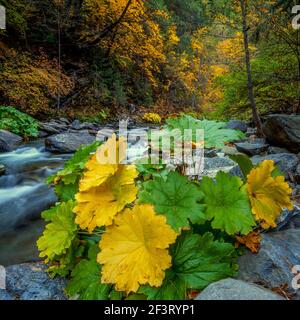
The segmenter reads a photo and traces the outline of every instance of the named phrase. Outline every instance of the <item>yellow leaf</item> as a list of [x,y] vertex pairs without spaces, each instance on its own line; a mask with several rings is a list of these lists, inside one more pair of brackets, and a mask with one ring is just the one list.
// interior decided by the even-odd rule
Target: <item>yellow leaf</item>
[[111,138],[104,144],[98,148],[97,152],[88,162],[86,166],[86,171],[83,177],[80,182],[79,189],[82,192],[87,191],[93,187],[97,187],[104,183],[105,181],[116,173],[118,169],[118,164],[124,160],[126,156],[126,149],[127,145],[122,137],[119,141],[116,140],[116,136],[114,133]]
[[293,207],[291,197],[292,190],[285,181],[284,176],[272,177],[272,173],[275,168],[274,161],[270,160],[265,160],[260,166],[252,170],[247,177],[247,188],[252,207],[252,211],[255,216],[256,220],[260,222],[261,226],[266,229],[272,227],[276,227],[276,220],[280,214],[283,208],[292,209]]
[[90,189],[86,192],[80,192],[75,196],[78,203],[74,209],[76,216],[75,222],[83,229],[87,228],[89,232],[92,232],[96,227],[107,226],[112,224],[114,218],[118,212],[122,211],[127,204],[131,203],[136,199],[137,189],[134,183],[134,179],[137,177],[138,173],[134,165],[119,165],[115,174],[106,180],[106,182],[99,186]]
[[115,222],[113,226],[108,227],[100,242],[100,247],[101,251],[98,256],[97,261],[102,265],[102,282],[115,284],[116,291],[137,292],[140,285],[147,284],[151,286],[159,287],[162,283],[165,276],[165,270],[171,266],[171,257],[168,251],[168,247],[175,242],[177,235],[166,222],[166,218],[161,215],[156,215],[152,206],[148,205],[136,205],[133,210],[127,209],[116,217]]

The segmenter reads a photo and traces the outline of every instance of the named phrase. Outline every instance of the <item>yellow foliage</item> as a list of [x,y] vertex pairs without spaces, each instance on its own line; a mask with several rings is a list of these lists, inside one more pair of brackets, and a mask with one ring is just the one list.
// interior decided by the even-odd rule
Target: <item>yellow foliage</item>
[[144,113],[143,120],[144,120],[148,122],[157,123],[161,123],[162,120],[159,114],[155,113],[146,113],[145,115]]
[[262,227],[266,229],[272,227],[276,227],[276,220],[280,214],[283,208],[292,209],[293,207],[291,197],[292,189],[291,189],[283,176],[272,177],[272,173],[275,168],[274,161],[270,160],[266,160],[258,167],[253,169],[249,174],[247,178],[247,188],[252,207],[252,211],[255,216],[256,220],[260,222]]
[[[155,73],[160,73],[159,64],[167,62],[164,52],[164,40],[160,32],[160,27],[153,19],[153,14],[142,1],[133,0],[122,20],[112,33],[112,36],[99,39],[98,44],[102,49],[109,49],[111,55],[115,57],[121,67],[125,69],[129,68],[131,64],[135,64],[139,70],[150,82],[156,88],[158,84]],[[99,31],[116,21],[121,15],[129,0],[85,0],[84,2],[86,23],[83,25],[83,29],[81,33],[82,39],[86,42],[94,41]],[[154,15],[164,16],[162,13],[157,11]],[[175,41],[174,33],[172,41]]]
[[168,247],[175,242],[177,235],[166,222],[166,218],[161,215],[156,215],[152,206],[148,205],[136,205],[132,210],[127,209],[116,217],[114,225],[108,227],[100,242],[100,247],[101,251],[98,255],[97,261],[102,265],[102,283],[108,283],[115,284],[115,289],[119,291],[124,291],[128,293],[138,291],[140,285],[147,284],[151,286],[158,287],[162,284],[165,276],[165,270],[171,267],[171,257],[168,251]]
[[0,72],[0,92],[5,99],[11,102],[10,104],[17,106],[22,110],[32,115],[36,115],[40,113],[45,113],[49,112],[50,106],[50,99],[55,99],[58,95],[65,96],[71,92],[74,86],[73,80],[61,72],[57,63],[55,60],[51,60],[43,53],[34,59],[27,54],[17,54],[11,49],[11,56],[6,58]]
[[[123,210],[126,205],[132,202],[136,199],[137,191],[135,184],[135,178],[139,175],[134,165],[124,165],[120,164],[125,158],[125,153],[119,150],[126,150],[126,145],[123,139],[116,141],[116,135],[113,135],[110,139],[97,150],[97,154],[93,156],[88,162],[86,166],[87,170],[84,174],[79,185],[79,192],[76,196],[77,204],[73,211],[76,213],[76,223],[83,229],[87,228],[90,233],[97,227],[106,226],[112,224],[113,219],[117,213]],[[117,163],[108,163],[112,158],[103,158],[104,153],[115,153],[119,159]],[[99,163],[99,158],[103,161],[102,163]],[[104,160],[109,160],[104,164]]]

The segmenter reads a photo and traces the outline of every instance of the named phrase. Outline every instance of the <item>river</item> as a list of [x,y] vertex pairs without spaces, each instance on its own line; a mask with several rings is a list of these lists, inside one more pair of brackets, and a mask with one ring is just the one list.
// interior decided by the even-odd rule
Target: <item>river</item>
[[54,155],[45,151],[43,140],[37,140],[21,146],[12,152],[0,153],[0,163],[4,165],[6,169],[6,174],[0,177],[0,264],[5,266],[28,261],[33,261],[38,259],[38,252],[35,244],[37,239],[41,235],[43,228],[43,223],[40,218],[40,213],[54,204],[57,200],[53,190],[45,184],[45,178],[59,170],[71,155]]

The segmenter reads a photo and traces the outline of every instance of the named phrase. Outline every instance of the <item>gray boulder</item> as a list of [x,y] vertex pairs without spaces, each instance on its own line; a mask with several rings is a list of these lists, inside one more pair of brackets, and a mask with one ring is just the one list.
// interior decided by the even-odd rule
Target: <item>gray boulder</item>
[[300,116],[290,115],[276,114],[268,117],[264,125],[264,132],[269,142],[280,147],[286,148],[292,152],[296,153],[300,152]]
[[247,133],[248,126],[246,122],[239,120],[230,120],[226,126],[226,127],[224,128],[229,129],[239,130],[245,133],[246,131]]
[[250,300],[284,300],[284,298],[264,288],[257,285],[234,279],[229,278],[211,284],[198,295],[195,300]]
[[63,132],[67,130],[69,126],[63,123],[59,123],[53,120],[49,122],[39,123],[39,129],[49,135],[58,134]]
[[24,300],[66,300],[66,297],[64,293],[64,289],[66,285],[66,281],[64,279],[60,278],[51,279],[46,272],[47,266],[42,263],[27,263],[23,264],[10,266],[6,268],[6,290],[0,291],[0,298],[5,299]]
[[[296,299],[300,300],[300,290],[295,290],[292,286],[292,282],[295,276],[292,271],[293,267],[300,264],[300,228],[294,228],[292,223],[289,221],[290,228],[286,229],[286,230],[263,234],[262,238],[260,251],[256,254],[253,254],[249,252],[239,258],[239,269],[238,278],[245,281],[262,284],[270,288],[275,288],[288,285],[289,293],[294,294]],[[299,219],[296,216],[295,219]]]
[[237,149],[237,150],[250,156],[260,155],[261,154],[267,151],[269,146],[268,144],[259,142],[239,142],[241,143],[236,143],[235,145]]
[[251,158],[252,161],[255,165],[265,160],[272,160],[276,163],[275,164],[279,166],[280,170],[286,174],[286,177],[289,177],[289,174],[293,174],[295,171],[299,162],[299,161],[298,157],[294,154],[290,153],[282,153],[280,154],[273,154],[265,156],[255,156]]
[[290,153],[287,149],[279,147],[274,146],[270,146],[268,150],[268,153],[271,154],[286,153]]
[[23,140],[22,137],[19,136],[15,134],[5,130],[0,130],[0,152],[7,152],[11,151],[17,147],[22,141]]
[[81,145],[87,145],[92,143],[95,139],[95,137],[91,135],[88,131],[79,131],[77,132],[68,132],[50,136],[50,137],[46,138],[45,143],[46,150],[55,153],[72,153],[76,151]]

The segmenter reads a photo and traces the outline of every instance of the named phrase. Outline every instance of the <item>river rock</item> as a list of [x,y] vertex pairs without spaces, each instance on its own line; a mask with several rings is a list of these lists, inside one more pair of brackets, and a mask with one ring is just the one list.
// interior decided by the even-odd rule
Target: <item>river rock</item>
[[261,154],[267,151],[267,150],[269,146],[268,144],[261,142],[239,142],[241,143],[236,143],[235,145],[237,149],[237,150],[250,156],[260,155]]
[[294,153],[300,152],[300,116],[290,115],[276,114],[268,117],[264,125],[264,132],[269,142],[277,146],[286,148],[287,149]]
[[273,154],[265,156],[255,156],[251,158],[252,161],[255,165],[265,160],[272,160],[276,163],[275,164],[279,166],[280,170],[286,174],[286,177],[289,177],[289,174],[293,174],[294,173],[299,162],[299,161],[298,157],[294,154],[290,153],[281,153],[279,154]]
[[39,129],[44,132],[48,133],[48,135],[58,134],[63,132],[67,130],[68,128],[68,126],[66,124],[62,123],[58,123],[53,120],[49,122],[40,123],[42,122],[39,123]]
[[220,171],[229,172],[236,166],[237,166],[235,162],[234,162],[230,159],[226,157],[215,157],[213,158],[204,158],[204,169],[203,176],[208,176],[214,178],[217,174]]
[[236,147],[225,146],[220,150],[226,155],[235,155],[239,153],[239,152]]
[[197,296],[195,300],[250,300],[284,300],[284,298],[276,294],[269,290],[257,285],[239,280],[228,278],[211,284],[206,288]]
[[72,129],[76,130],[80,130],[81,128],[81,122],[77,119],[75,119],[72,123],[71,125]]
[[74,133],[68,132],[56,135],[53,135],[49,137],[45,140],[45,144],[46,150],[51,152],[58,153],[72,153],[76,151],[81,145],[87,145],[92,143],[95,139],[89,132],[85,131],[78,131],[77,133],[73,132]]
[[245,133],[247,132],[248,126],[246,122],[245,121],[237,120],[230,120],[226,126],[224,127],[227,129],[239,130]]
[[290,153],[287,149],[279,147],[274,146],[270,146],[268,150],[268,153],[271,154],[286,153]]
[[[16,300],[65,300],[67,299],[63,292],[67,282],[64,279],[60,278],[51,279],[46,272],[47,266],[44,264],[39,262],[37,263],[25,263],[23,264],[10,266],[6,268],[6,290],[2,291],[2,296]],[[1,299],[1,292],[0,297]]]
[[[300,264],[300,228],[289,228],[285,230],[262,234],[262,238],[260,251],[256,254],[249,252],[239,258],[239,269],[238,278],[245,281],[262,284],[270,288],[277,288],[281,286],[288,285],[288,289],[290,293],[294,294],[296,299],[300,300],[300,291],[293,289],[292,284],[293,279],[295,276],[292,272],[293,267]],[[296,220],[299,217],[295,217]]]
[[22,137],[19,136],[15,134],[5,130],[0,130],[0,152],[7,152],[11,151],[17,147],[22,141],[23,140]]

